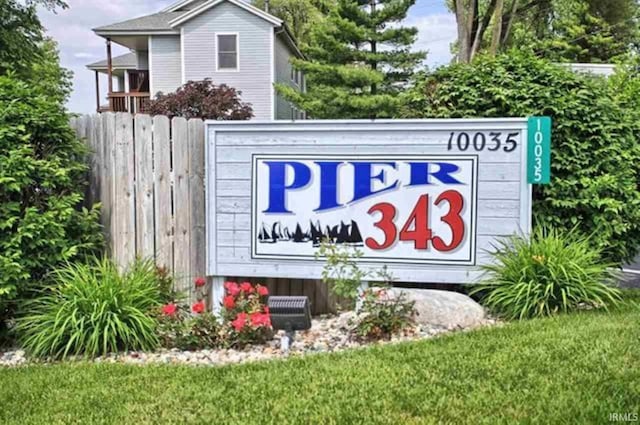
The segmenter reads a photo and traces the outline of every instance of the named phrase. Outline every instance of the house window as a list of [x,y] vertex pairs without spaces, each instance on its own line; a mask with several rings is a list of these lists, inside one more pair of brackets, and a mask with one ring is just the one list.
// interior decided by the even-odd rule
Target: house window
[[217,34],[217,70],[238,70],[238,34]]
[[291,77],[292,83],[293,81],[295,85],[300,86],[301,84],[301,79],[302,73],[300,70],[296,70],[292,65],[291,70]]

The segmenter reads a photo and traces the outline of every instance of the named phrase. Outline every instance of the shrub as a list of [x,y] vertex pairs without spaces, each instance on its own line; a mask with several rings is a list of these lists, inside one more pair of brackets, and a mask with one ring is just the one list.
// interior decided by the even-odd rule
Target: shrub
[[479,117],[522,117],[532,115],[547,115],[553,118],[551,185],[534,186],[534,223],[567,231],[577,226],[583,234],[593,235],[592,242],[605,258],[616,263],[633,258],[640,246],[640,194],[637,187],[640,170],[640,148],[635,115],[621,103],[608,87],[604,79],[576,73],[529,55],[514,52],[496,57],[480,57],[471,64],[457,64],[442,68],[420,79],[406,96],[405,117],[454,118]]
[[540,227],[528,237],[513,236],[500,240],[493,254],[494,264],[482,266],[487,275],[470,293],[475,294],[480,293],[484,304],[492,310],[508,319],[519,319],[551,315],[574,310],[582,306],[602,307],[606,308],[607,304],[615,304],[621,299],[619,290],[611,286],[615,282],[617,275],[610,264],[602,261],[599,248],[575,230],[565,233]]
[[206,307],[205,301],[207,294],[205,278],[199,277],[194,280],[196,301],[191,307],[191,314],[188,307],[175,298],[160,309],[158,332],[161,346],[168,349],[192,350],[218,348],[223,343],[224,337],[221,326],[218,320]]
[[225,282],[225,296],[223,300],[222,311],[223,325],[228,335],[227,346],[240,347],[250,344],[260,344],[271,338],[272,330],[269,310],[266,302],[268,295],[268,289],[264,286],[259,284],[255,286],[248,282],[238,284],[234,282]]
[[155,99],[150,101],[147,112],[152,115],[166,115],[172,117],[196,118],[220,120],[246,120],[253,117],[253,111],[250,104],[241,102],[240,98],[241,92],[224,84],[216,85],[209,79],[201,81],[189,81],[173,93],[168,94],[158,93]]
[[359,311],[359,315],[354,322],[353,333],[360,338],[370,340],[390,339],[393,335],[401,332],[411,325],[416,312],[414,307],[415,302],[406,300],[406,294],[400,291],[397,296],[390,296],[386,288],[366,289],[362,295],[362,303]]
[[47,275],[52,269],[69,261],[74,261],[100,249],[102,244],[98,208],[89,210],[81,208],[86,180],[85,147],[74,135],[68,124],[68,119],[58,95],[50,96],[47,90],[38,84],[21,82],[9,75],[0,77],[0,329],[3,321],[12,316],[16,306],[15,299],[29,299],[48,283]]
[[154,264],[148,261],[138,261],[122,274],[113,262],[107,259],[95,259],[88,263],[70,264],[54,272],[55,286],[43,290],[40,296],[28,302],[26,308],[28,314],[18,319],[17,329],[23,348],[33,356],[63,358],[69,355],[95,356],[123,350],[152,350],[158,343],[154,311],[160,304],[162,295]]

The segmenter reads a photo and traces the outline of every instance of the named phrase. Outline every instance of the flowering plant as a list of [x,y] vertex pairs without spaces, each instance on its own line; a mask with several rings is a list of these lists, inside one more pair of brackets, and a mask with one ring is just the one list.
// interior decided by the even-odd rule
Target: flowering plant
[[416,313],[414,306],[416,302],[408,301],[404,292],[391,296],[386,288],[371,288],[364,291],[361,295],[361,306],[358,315],[355,320],[353,331],[356,336],[362,339],[374,340],[385,339],[390,339],[392,335],[396,334],[405,330],[414,322],[413,318]]
[[224,338],[221,327],[217,319],[211,312],[207,311],[205,302],[206,294],[206,279],[199,277],[194,280],[194,284],[197,301],[191,305],[182,305],[174,301],[170,301],[161,308],[158,320],[158,335],[162,346],[166,348],[175,348],[188,350],[210,348],[215,348],[219,346]]
[[267,288],[261,284],[253,285],[249,282],[238,283],[234,282],[228,282],[224,283],[225,295],[222,302],[222,314],[224,326],[228,329],[230,337],[228,343],[232,346],[242,346],[254,343],[263,343],[272,336],[272,330],[269,312],[266,302],[269,294]]

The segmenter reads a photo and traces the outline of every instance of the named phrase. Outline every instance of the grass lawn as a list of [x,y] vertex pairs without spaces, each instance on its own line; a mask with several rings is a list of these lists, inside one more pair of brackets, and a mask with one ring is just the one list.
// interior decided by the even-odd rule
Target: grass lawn
[[504,423],[609,423],[611,413],[640,414],[640,309],[637,305],[609,313],[588,312],[557,318],[514,323],[502,327],[455,335],[428,341],[282,361],[215,368],[192,367],[73,364],[0,369],[0,424],[105,423],[206,423],[215,424],[288,423],[341,424]]

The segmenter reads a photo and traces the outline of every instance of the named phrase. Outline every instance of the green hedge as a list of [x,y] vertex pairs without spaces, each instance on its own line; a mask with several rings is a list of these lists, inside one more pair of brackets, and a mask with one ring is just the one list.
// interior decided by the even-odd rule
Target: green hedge
[[68,117],[59,100],[37,85],[23,82],[11,76],[0,76],[0,328],[12,309],[11,300],[29,298],[41,287],[48,273],[62,263],[96,250],[101,246],[101,231],[99,226],[97,209],[87,210],[80,208],[86,180],[86,151],[82,143],[76,139],[68,124]]
[[640,246],[640,193],[638,189],[638,174],[640,166],[640,151],[638,143],[638,124],[633,111],[621,104],[604,79],[576,73],[529,55],[515,52],[496,57],[480,57],[471,64],[458,64],[438,69],[434,73],[423,76],[407,94],[404,116],[426,118],[521,117],[533,115],[547,115],[553,118],[551,185],[534,187],[534,223],[568,231],[577,226],[584,234],[592,235],[592,241],[608,260],[618,263],[633,258]]

